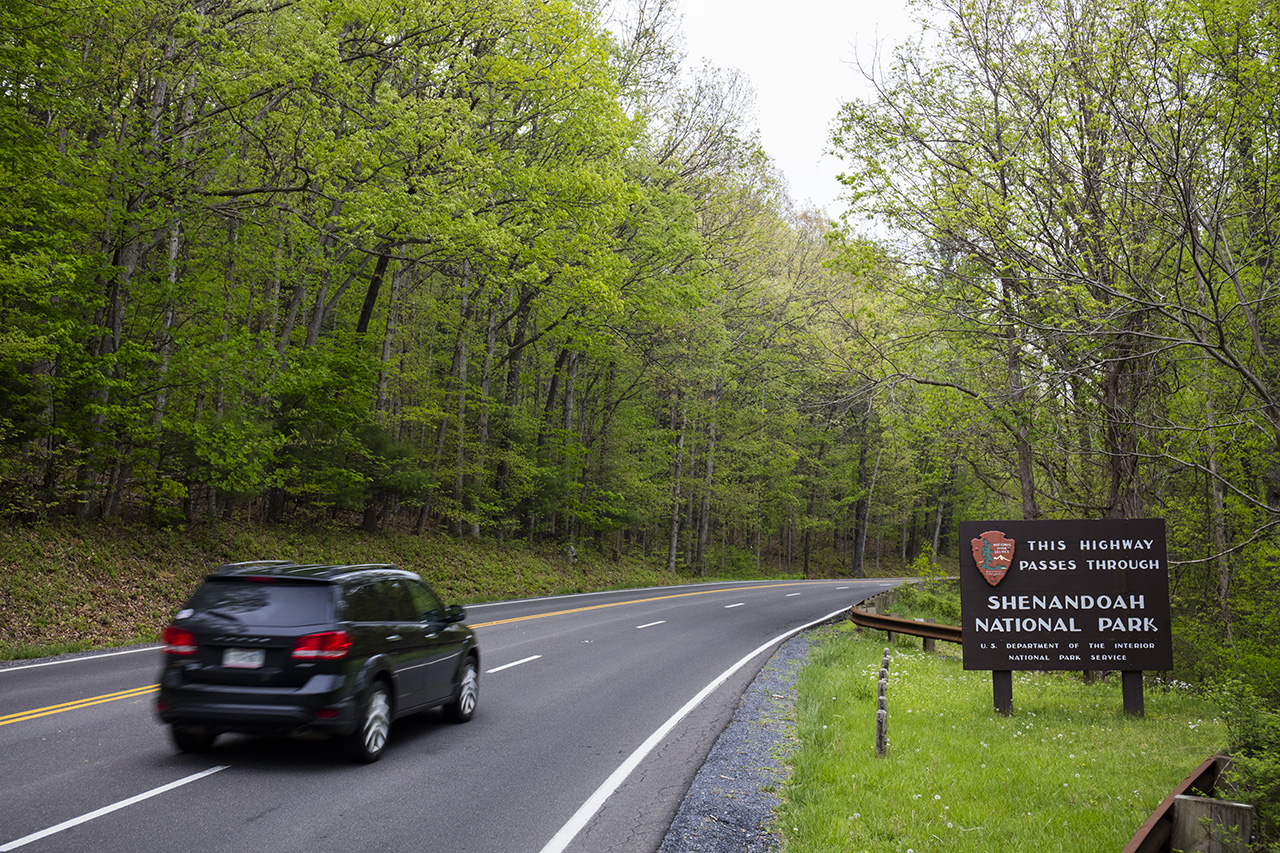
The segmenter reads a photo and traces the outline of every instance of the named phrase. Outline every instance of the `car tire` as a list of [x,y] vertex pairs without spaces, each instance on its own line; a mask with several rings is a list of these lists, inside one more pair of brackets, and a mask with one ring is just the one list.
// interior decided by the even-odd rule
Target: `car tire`
[[207,752],[212,746],[218,734],[207,727],[199,726],[184,725],[175,723],[171,725],[170,732],[173,743],[181,752],[194,754]]
[[478,702],[478,667],[474,657],[468,657],[463,664],[460,675],[456,692],[452,701],[445,705],[444,709],[446,717],[451,721],[457,723],[465,723],[473,718]]
[[362,763],[371,763],[378,760],[384,752],[389,735],[391,720],[391,704],[389,694],[384,682],[376,681],[370,689],[361,710],[359,725],[355,731],[345,737],[345,747],[351,758]]

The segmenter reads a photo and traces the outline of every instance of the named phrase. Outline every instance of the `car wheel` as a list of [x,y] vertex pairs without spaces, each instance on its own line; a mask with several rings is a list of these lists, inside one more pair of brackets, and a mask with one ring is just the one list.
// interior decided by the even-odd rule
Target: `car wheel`
[[359,727],[345,738],[347,750],[353,759],[365,763],[370,763],[379,759],[385,749],[391,723],[391,705],[388,692],[384,683],[379,681],[372,686],[364,704]]
[[469,657],[464,663],[454,699],[444,707],[446,715],[453,722],[461,723],[469,721],[474,715],[478,702],[478,671],[475,659]]
[[172,741],[179,750],[186,753],[202,753],[208,751],[217,737],[217,733],[206,727],[175,724],[171,725],[170,732]]

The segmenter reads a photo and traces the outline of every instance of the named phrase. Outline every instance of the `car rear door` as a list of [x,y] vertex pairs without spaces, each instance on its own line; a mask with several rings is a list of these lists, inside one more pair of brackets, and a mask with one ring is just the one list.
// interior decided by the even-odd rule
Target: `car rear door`
[[359,636],[370,654],[382,654],[389,662],[395,683],[397,709],[405,712],[421,705],[426,682],[425,663],[426,652],[425,631],[417,621],[409,595],[394,579],[370,578],[352,586],[346,593],[346,606],[352,632]]

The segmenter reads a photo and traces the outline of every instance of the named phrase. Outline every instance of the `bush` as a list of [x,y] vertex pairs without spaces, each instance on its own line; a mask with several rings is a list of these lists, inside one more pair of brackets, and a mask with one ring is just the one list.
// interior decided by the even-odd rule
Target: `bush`
[[1257,812],[1255,824],[1255,851],[1280,850],[1280,714],[1269,708],[1252,692],[1236,688],[1228,699],[1226,715],[1232,765],[1222,782],[1234,791],[1231,796],[1255,806]]
[[894,602],[895,608],[908,610],[912,617],[932,618],[944,624],[959,625],[961,620],[960,598],[957,591],[949,585],[928,583],[904,584],[896,589]]

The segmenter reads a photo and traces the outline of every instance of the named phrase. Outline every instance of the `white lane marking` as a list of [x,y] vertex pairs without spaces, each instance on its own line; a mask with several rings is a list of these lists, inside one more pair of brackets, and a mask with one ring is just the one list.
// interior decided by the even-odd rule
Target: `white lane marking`
[[836,590],[846,590],[850,588],[849,586],[843,586],[839,587],[836,587]]
[[37,663],[0,668],[0,674],[20,670],[84,661],[96,660],[102,658],[148,651],[158,650],[161,646],[157,644],[141,648],[68,658]]
[[538,659],[542,657],[541,655],[533,655],[520,660],[486,670],[486,674],[490,674],[498,672],[518,666]]
[[227,766],[215,766],[206,770],[150,790],[70,820],[4,844],[0,846],[0,853],[18,848],[30,843],[105,815],[157,795],[190,783],[227,768]]
[[665,624],[666,620],[660,620],[658,621],[652,622],[644,624],[637,626],[637,629],[642,629],[659,625]]
[[795,593],[791,593],[786,595],[786,597],[792,597],[801,595],[802,593],[797,592]]
[[742,658],[701,690],[641,744],[600,786],[542,849],[540,853],[562,853],[630,774],[659,743],[691,712],[696,708],[715,690],[756,656],[798,633],[847,613],[847,608],[842,608],[816,620],[788,631],[769,640]]
[[741,602],[725,606],[725,609],[730,609],[742,606],[744,606],[745,602]]

